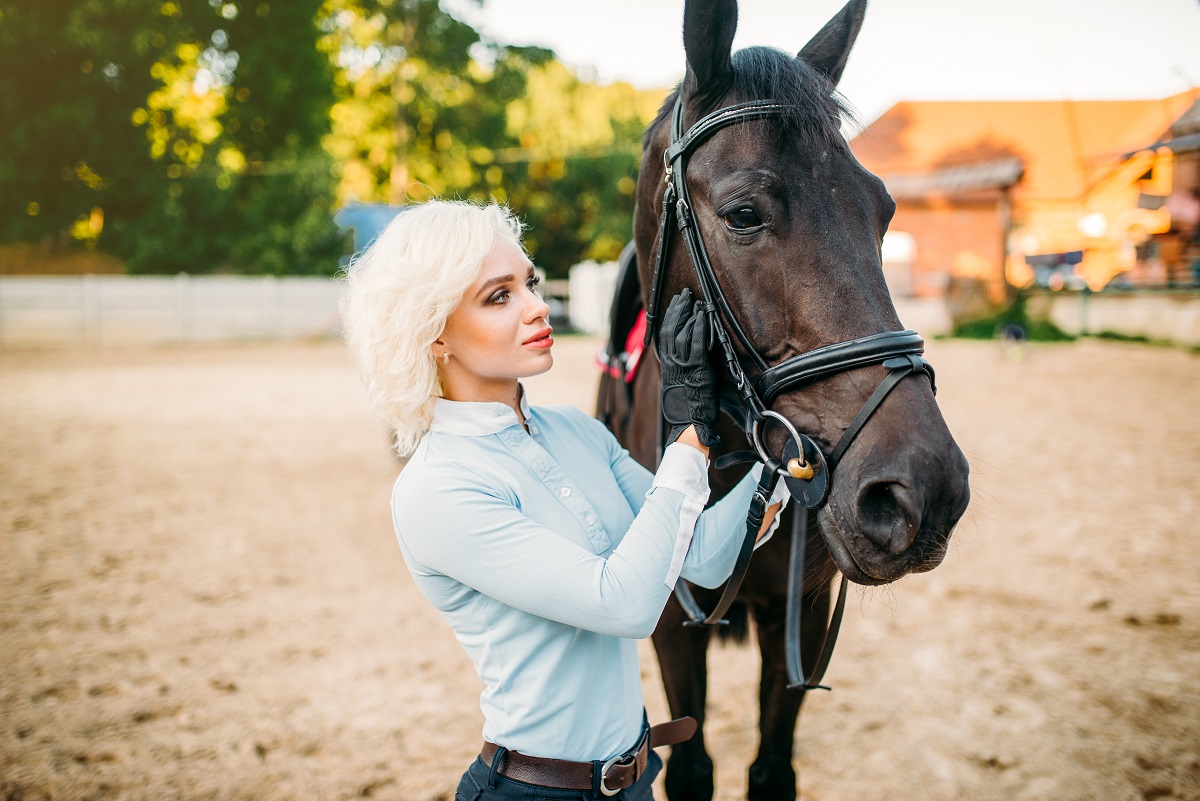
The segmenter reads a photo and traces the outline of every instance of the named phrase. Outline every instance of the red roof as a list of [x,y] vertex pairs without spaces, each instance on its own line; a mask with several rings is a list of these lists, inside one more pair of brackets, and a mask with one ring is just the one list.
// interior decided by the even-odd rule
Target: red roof
[[1157,100],[1071,101],[909,101],[898,103],[851,141],[851,148],[863,165],[886,181],[889,175],[911,176],[960,165],[1019,158],[1025,165],[1025,175],[1013,192],[1026,199],[1078,199],[1133,152],[1142,150],[1169,136],[1170,126],[1184,114],[1196,99],[1196,91]]

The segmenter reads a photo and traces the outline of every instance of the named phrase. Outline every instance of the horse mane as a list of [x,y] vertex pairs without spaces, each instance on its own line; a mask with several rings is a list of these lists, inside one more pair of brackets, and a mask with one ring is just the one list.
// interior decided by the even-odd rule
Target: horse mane
[[[779,49],[763,46],[751,46],[737,52],[732,56],[729,80],[714,91],[706,93],[705,104],[716,108],[715,103],[725,97],[731,98],[725,104],[763,99],[778,101],[786,105],[781,115],[771,119],[776,124],[781,123],[789,136],[800,137],[805,148],[830,147],[846,144],[841,131],[842,120],[857,123],[856,115],[831,81],[800,59]],[[665,100],[643,138],[643,149],[648,147],[651,133],[661,125],[668,124],[682,87],[682,81]]]

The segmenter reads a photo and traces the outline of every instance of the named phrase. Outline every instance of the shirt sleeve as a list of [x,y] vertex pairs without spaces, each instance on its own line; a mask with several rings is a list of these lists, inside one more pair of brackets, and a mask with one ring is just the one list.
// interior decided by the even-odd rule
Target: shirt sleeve
[[707,494],[707,476],[682,473],[651,486],[633,523],[617,548],[606,559],[576,544],[524,514],[505,492],[481,480],[478,475],[456,466],[428,468],[397,483],[392,502],[395,528],[407,555],[418,564],[409,567],[442,573],[507,605],[567,625],[621,637],[642,638],[652,633],[672,588],[665,581],[678,549],[677,539],[688,514],[689,492],[699,493],[701,480],[705,496],[698,501],[701,509]]
[[746,514],[758,480],[761,466],[755,466],[720,500],[704,511],[698,518],[692,545],[692,549],[684,563],[681,575],[690,582],[706,588],[714,588],[726,581],[731,573],[746,532]]
[[680,575],[689,552],[697,520],[703,513],[710,491],[707,478],[708,462],[697,449],[677,442],[667,446],[656,473],[652,473],[635,460],[605,427],[603,433],[608,443],[612,471],[621,490],[635,515],[639,512],[648,492],[655,486],[664,486],[678,490],[684,496],[671,564],[664,581],[667,586],[673,588]]
[[692,447],[676,442],[667,446],[657,472],[654,476],[652,487],[667,487],[677,490],[683,495],[683,499],[670,567],[664,580],[666,586],[673,589],[688,555],[698,517],[702,514],[709,495],[708,468],[707,460],[700,451]]
[[[702,510],[708,496],[707,481],[700,512],[688,516],[696,525],[691,530],[678,532],[676,558],[681,547],[686,555],[681,563],[672,560],[672,570],[667,577],[672,588],[679,575],[691,582],[706,587],[716,587],[728,579],[746,532],[745,519],[753,493],[761,474],[762,465],[758,464],[723,498],[707,510]],[[692,461],[691,470],[698,468],[707,473],[707,464],[697,449],[675,443],[666,448],[658,474],[652,473],[635,460],[608,430],[603,428],[609,442],[611,466],[617,482],[635,514],[639,511],[646,494],[656,480],[666,481],[668,475],[675,476],[686,461]],[[755,550],[770,539],[779,526],[780,518],[790,496],[783,481],[778,481],[768,506],[781,501],[783,505],[763,537],[755,544]],[[678,446],[684,449],[676,461],[667,457]],[[689,514],[693,510],[685,499]]]
[[615,479],[631,509],[635,515],[639,512],[652,485],[655,474],[636,461],[603,424],[595,421],[602,430],[601,434],[608,443],[610,465]]

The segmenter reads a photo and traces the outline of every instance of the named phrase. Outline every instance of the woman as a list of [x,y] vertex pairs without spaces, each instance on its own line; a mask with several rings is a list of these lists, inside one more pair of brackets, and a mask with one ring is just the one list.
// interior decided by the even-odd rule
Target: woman
[[[634,461],[602,424],[570,406],[530,406],[519,379],[543,373],[552,366],[553,336],[533,266],[520,245],[521,224],[503,207],[436,200],[404,211],[351,267],[342,306],[345,336],[376,410],[395,432],[396,451],[409,459],[394,487],[392,506],[395,529],[405,561],[418,587],[450,624],[483,680],[484,749],[460,781],[456,799],[571,798],[651,799],[650,785],[662,764],[649,748],[635,639],[650,635],[679,576],[709,588],[727,579],[745,532],[745,514],[759,474],[756,468],[725,498],[702,513],[708,495],[707,460],[717,414],[717,385],[708,363],[706,322],[686,291],[670,303],[659,348],[664,376],[664,415],[673,428],[655,475]],[[759,537],[772,532],[780,498],[773,497]],[[661,731],[653,744],[670,744]]]

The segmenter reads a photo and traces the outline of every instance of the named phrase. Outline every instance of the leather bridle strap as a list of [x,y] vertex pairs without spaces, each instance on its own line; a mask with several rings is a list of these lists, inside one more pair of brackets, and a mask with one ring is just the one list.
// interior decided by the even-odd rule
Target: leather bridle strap
[[831,689],[820,683],[829,664],[837,639],[844,611],[848,583],[846,577],[842,575],[832,616],[829,621],[811,674],[806,676],[803,667],[801,639],[801,627],[808,516],[808,508],[801,508],[794,511],[789,566],[787,597],[785,612],[785,661],[790,689]]
[[747,570],[772,492],[779,479],[778,473],[764,466],[759,483],[752,497],[747,514],[745,534],[729,580],[725,584],[721,597],[711,613],[705,615],[682,579],[676,582],[676,595],[689,618],[683,626],[712,626],[729,624],[724,617],[736,597]]
[[936,396],[936,387],[933,368],[925,359],[917,355],[909,354],[884,361],[882,365],[890,370],[889,375],[883,380],[860,410],[828,457],[828,463],[830,471],[834,469],[857,434],[880,405],[886,396],[907,376],[919,372],[924,372],[929,378],[933,392]]
[[[779,475],[780,463],[771,458],[764,464],[758,487],[748,512],[746,533],[739,556],[716,609],[706,615],[684,582],[676,583],[675,594],[690,619],[683,625],[719,625],[727,622],[721,619],[731,604],[743,581],[766,506]],[[936,394],[932,367],[922,357],[909,354],[884,361],[890,372],[864,404],[844,432],[827,458],[830,474],[871,416],[895,387],[906,377],[917,372],[925,372]],[[796,580],[803,572],[803,543],[797,556],[794,532],[789,580],[788,616],[798,621],[802,579]],[[794,666],[789,661],[789,680],[792,686],[808,685],[821,679],[804,679],[802,671],[792,671],[800,666],[798,633],[793,643],[793,630],[788,628],[788,649],[797,652]],[[736,462],[754,458],[758,455],[751,451],[741,451],[721,457],[717,467],[727,467]],[[826,634],[830,652],[837,635]],[[802,517],[806,525],[807,511],[794,512],[794,519]],[[841,617],[839,612],[834,618],[839,625]]]
[[[659,327],[659,313],[670,255],[673,225],[677,227],[686,245],[703,300],[704,313],[710,314],[710,332],[718,345],[742,406],[749,412],[749,419],[757,419],[780,393],[800,383],[907,354],[922,354],[924,342],[915,331],[883,332],[827,346],[792,357],[772,367],[763,360],[736,319],[719,284],[695,221],[686,177],[688,155],[720,129],[736,123],[779,116],[786,106],[772,101],[752,101],[719,109],[698,120],[688,131],[683,132],[683,104],[677,101],[672,116],[672,140],[664,153],[665,183],[655,261],[651,275],[644,346],[650,348]],[[755,383],[747,375],[734,350],[731,333],[760,375]]]
[[898,356],[923,354],[924,340],[913,330],[880,333],[818,348],[790,358],[765,370],[758,381],[758,388],[765,405],[770,406],[777,396],[791,388],[842,372],[892,359]]
[[[676,224],[686,244],[704,301],[705,312],[711,316],[710,328],[720,346],[724,360],[743,404],[757,414],[764,408],[738,361],[726,325],[759,369],[764,371],[767,367],[741,328],[718,284],[702,239],[697,229],[686,180],[687,155],[717,131],[729,125],[754,119],[762,119],[779,115],[786,106],[770,101],[752,101],[720,109],[702,118],[685,133],[682,127],[683,104],[676,102],[672,121],[672,142],[664,153],[666,187],[658,236],[658,246],[650,283],[645,346],[650,346],[659,324],[658,312],[669,259],[672,221]],[[723,316],[725,325],[718,322]]]

